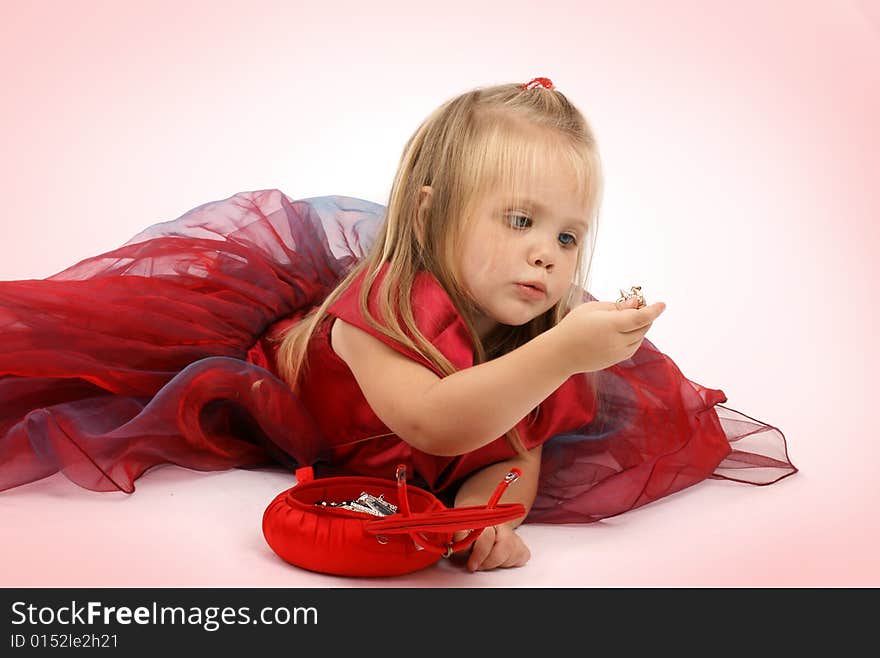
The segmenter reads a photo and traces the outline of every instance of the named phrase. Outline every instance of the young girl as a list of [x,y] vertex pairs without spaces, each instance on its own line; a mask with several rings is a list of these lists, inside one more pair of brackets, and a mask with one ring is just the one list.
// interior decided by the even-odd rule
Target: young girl
[[429,116],[406,143],[387,207],[342,195],[293,201],[277,190],[248,192],[197,207],[174,221],[153,225],[116,250],[87,259],[45,280],[0,282],[0,491],[62,471],[73,483],[97,491],[134,491],[133,481],[151,467],[165,462],[204,471],[238,467],[315,465],[317,475],[358,474],[391,478],[398,463],[450,506],[482,505],[512,465],[524,473],[501,500],[525,505],[526,517],[484,531],[465,557],[470,570],[523,565],[530,553],[515,529],[521,521],[582,524],[622,513],[712,477],[765,485],[795,473],[780,430],[720,405],[727,396],[689,380],[644,336],[666,305],[598,301],[585,288],[596,231],[603,179],[596,142],[584,116],[544,77],[527,82],[472,90],[446,102]]

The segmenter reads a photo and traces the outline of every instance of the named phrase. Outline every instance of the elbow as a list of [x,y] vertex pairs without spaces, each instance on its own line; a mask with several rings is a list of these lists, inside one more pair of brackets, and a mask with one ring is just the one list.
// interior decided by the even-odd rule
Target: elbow
[[453,457],[461,455],[468,451],[458,448],[451,447],[450,443],[440,442],[433,442],[426,445],[426,447],[421,451],[434,456],[445,457]]
[[413,432],[409,438],[400,437],[412,447],[428,455],[443,457],[453,457],[462,454],[450,446],[449,442],[438,440],[421,432]]
[[417,427],[409,434],[409,438],[400,437],[414,448],[429,455],[443,457],[452,457],[459,456],[473,450],[483,444],[476,445],[467,437],[459,434],[452,436],[441,434],[436,431],[429,431],[422,427]]

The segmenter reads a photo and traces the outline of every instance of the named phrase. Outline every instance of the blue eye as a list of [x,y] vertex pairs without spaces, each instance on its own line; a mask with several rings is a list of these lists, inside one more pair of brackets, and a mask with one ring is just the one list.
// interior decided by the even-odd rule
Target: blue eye
[[[524,215],[512,214],[513,215],[508,215],[509,218],[516,219],[523,219],[527,220],[531,219],[529,217]],[[518,225],[517,224],[516,228],[525,228],[524,226]]]
[[[532,221],[527,215],[517,214],[510,214],[506,216],[512,221],[512,227],[516,229],[521,230],[527,227],[514,220],[521,220]],[[573,247],[577,245],[577,239],[575,235],[568,233],[561,233],[559,237],[565,237],[570,238],[570,241],[563,241],[562,244],[566,247]]]

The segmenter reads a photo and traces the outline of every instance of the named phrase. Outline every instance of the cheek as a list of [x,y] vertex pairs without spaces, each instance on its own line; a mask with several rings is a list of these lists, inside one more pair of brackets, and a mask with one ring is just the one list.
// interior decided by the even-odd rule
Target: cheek
[[485,267],[485,254],[478,248],[472,245],[465,245],[459,255],[459,271],[466,288],[473,292],[479,289],[480,283],[485,277],[484,271]]
[[557,299],[561,299],[567,295],[573,283],[577,262],[573,259],[560,274],[562,275],[557,283],[557,287],[555,291],[555,295]]
[[464,271],[475,279],[474,283],[479,284],[479,279],[499,271],[501,251],[497,244],[497,240],[487,236],[483,241],[476,240],[464,246],[461,259]]
[[492,270],[490,264],[486,262],[484,255],[478,254],[474,254],[472,259],[469,262],[466,270],[470,285],[472,289],[477,290],[482,289],[489,280]]

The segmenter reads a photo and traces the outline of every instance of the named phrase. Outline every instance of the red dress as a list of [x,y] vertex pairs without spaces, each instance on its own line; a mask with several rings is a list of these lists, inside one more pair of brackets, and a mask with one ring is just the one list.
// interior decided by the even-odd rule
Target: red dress
[[[371,410],[346,364],[330,349],[329,330],[336,316],[361,328],[433,370],[429,363],[368,327],[356,307],[359,279],[333,304],[309,346],[309,373],[298,396],[276,375],[272,337],[321,302],[367,250],[384,220],[384,206],[341,195],[292,200],[276,189],[239,194],[195,208],[177,219],[151,226],[118,249],[85,260],[47,279],[0,283],[0,491],[61,472],[79,486],[98,491],[134,491],[133,481],[154,465],[170,463],[203,471],[278,464],[291,470],[307,463],[331,473],[357,473],[391,478],[395,464],[405,461],[423,486],[448,497],[469,473],[514,454],[503,436],[474,452],[455,457],[429,456],[398,439]],[[527,521],[552,523],[587,522],[613,516],[712,477],[766,485],[798,471],[788,459],[784,437],[778,429],[720,405],[727,396],[686,379],[671,360],[646,339],[633,357],[600,372],[597,408],[584,375],[572,376],[545,401],[536,420],[517,425],[527,448],[544,443],[539,492]],[[473,365],[473,347],[462,320],[440,284],[430,273],[420,272],[413,290],[413,306],[419,330],[459,369]]]

